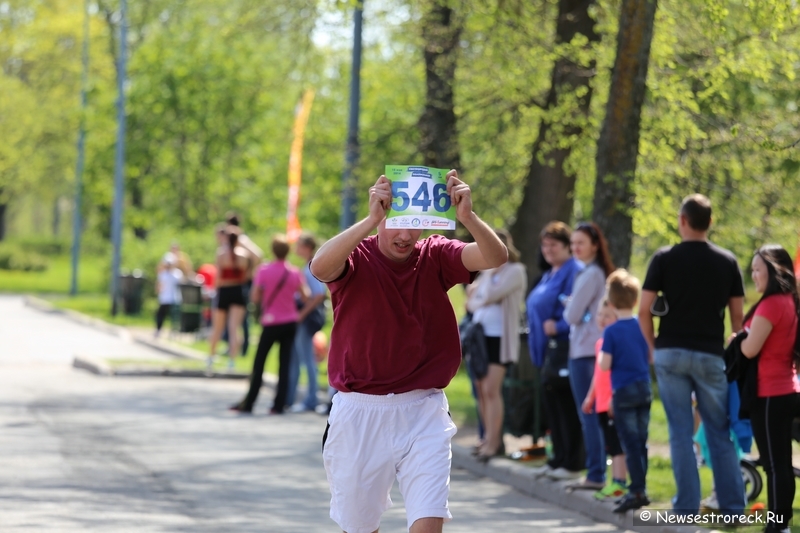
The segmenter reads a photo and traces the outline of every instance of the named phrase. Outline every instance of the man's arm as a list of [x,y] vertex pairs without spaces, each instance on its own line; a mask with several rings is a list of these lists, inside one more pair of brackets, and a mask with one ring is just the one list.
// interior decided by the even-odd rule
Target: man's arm
[[730,317],[732,332],[735,333],[741,331],[743,322],[743,305],[744,297],[733,297],[729,299],[728,305]]
[[642,290],[638,313],[639,319],[639,324],[642,332],[649,346],[651,360],[654,349],[655,336],[653,318],[651,307],[658,294],[654,291]]
[[369,198],[370,213],[368,217],[358,222],[331,239],[321,246],[315,255],[310,267],[312,274],[321,281],[328,282],[335,280],[341,275],[345,268],[346,261],[362,240],[371,234],[378,226],[383,219],[392,202],[391,183],[383,174],[370,189]]
[[462,263],[467,270],[474,272],[498,267],[507,262],[508,258],[508,250],[493,230],[472,211],[471,191],[468,185],[459,179],[456,170],[450,170],[447,175],[447,191],[451,198],[451,202],[456,208],[456,217],[470,233],[476,242],[466,245],[462,251]]

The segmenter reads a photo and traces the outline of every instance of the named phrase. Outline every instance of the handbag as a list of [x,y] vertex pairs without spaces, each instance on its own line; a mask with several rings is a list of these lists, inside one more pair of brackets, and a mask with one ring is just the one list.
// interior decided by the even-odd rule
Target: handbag
[[482,324],[472,321],[470,321],[463,330],[462,337],[462,353],[465,358],[470,371],[475,379],[483,379],[488,373],[488,367],[489,363],[484,330]]
[[[546,385],[568,385],[569,371],[568,363],[569,359],[570,345],[569,339],[559,339],[555,337],[550,337],[545,348],[541,373],[542,379],[542,383]],[[554,305],[552,315],[555,319],[558,315],[557,311],[558,307],[561,302],[560,296]],[[564,286],[560,292],[564,292]]]
[[308,333],[312,335],[321,330],[325,324],[326,316],[325,317],[324,303],[322,303],[309,312],[303,321],[303,325]]
[[568,365],[570,344],[568,339],[558,339],[551,337],[548,341],[545,351],[543,364],[541,372],[542,379],[542,383],[548,385],[561,384],[569,378],[569,369]]

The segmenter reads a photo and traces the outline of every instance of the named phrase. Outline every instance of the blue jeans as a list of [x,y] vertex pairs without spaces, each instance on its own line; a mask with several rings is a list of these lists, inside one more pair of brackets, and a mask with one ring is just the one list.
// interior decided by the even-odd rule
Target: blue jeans
[[648,463],[648,449],[647,444],[652,396],[651,387],[649,381],[636,381],[613,392],[613,412],[615,426],[623,449],[626,455],[626,462],[631,480],[629,491],[634,494],[644,495],[646,491],[646,478]]
[[299,323],[293,346],[289,374],[289,383],[287,397],[287,405],[293,405],[296,398],[296,392],[299,379],[301,365],[306,368],[308,380],[308,386],[306,395],[303,404],[306,410],[314,410],[317,404],[317,366],[314,353],[313,344],[313,337],[309,332],[303,323]]
[[709,353],[679,348],[667,348],[655,350],[654,361],[660,396],[667,416],[670,439],[670,451],[677,492],[673,500],[673,510],[679,514],[693,514],[698,512],[700,497],[700,482],[692,440],[694,428],[691,393],[695,393],[698,407],[704,426],[711,459],[714,466],[713,472],[714,484],[720,508],[724,512],[735,514],[741,513],[745,504],[744,488],[737,453],[730,435],[728,408],[728,388],[723,357]]
[[581,422],[586,457],[587,479],[594,482],[605,483],[606,457],[604,440],[601,426],[596,413],[584,414],[581,408],[592,382],[595,366],[595,356],[578,358],[569,360],[569,380],[579,418]]

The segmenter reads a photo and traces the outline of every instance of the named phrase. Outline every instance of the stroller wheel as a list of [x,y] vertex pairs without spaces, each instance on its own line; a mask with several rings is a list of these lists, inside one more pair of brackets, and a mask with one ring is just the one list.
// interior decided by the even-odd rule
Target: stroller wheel
[[745,489],[745,493],[747,501],[750,502],[754,501],[760,494],[763,488],[763,481],[761,476],[756,467],[756,463],[750,460],[744,459],[740,459],[740,468],[742,475]]

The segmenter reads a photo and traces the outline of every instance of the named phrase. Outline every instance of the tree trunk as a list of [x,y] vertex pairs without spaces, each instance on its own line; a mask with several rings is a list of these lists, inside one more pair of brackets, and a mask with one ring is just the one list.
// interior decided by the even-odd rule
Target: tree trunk
[[6,220],[7,208],[8,204],[4,202],[0,202],[0,242],[4,241],[6,234]]
[[457,135],[453,90],[459,40],[463,27],[463,18],[450,7],[454,3],[441,0],[435,0],[424,15],[422,29],[424,44],[424,57],[426,69],[426,102],[424,111],[417,123],[421,134],[419,149],[423,156],[424,165],[438,168],[453,169],[460,169],[460,154]]
[[[575,99],[570,115],[559,117],[558,122],[552,121],[546,116],[540,124],[538,135],[533,145],[531,161],[525,184],[523,195],[511,233],[527,267],[529,279],[533,280],[539,272],[538,257],[540,231],[551,220],[569,221],[573,208],[573,195],[576,176],[565,171],[564,164],[571,152],[571,146],[558,146],[566,138],[580,136],[589,110],[592,94],[591,79],[595,73],[594,59],[586,65],[577,64],[572,58],[559,57],[552,70],[551,85],[544,106],[545,112],[564,105],[568,99]],[[578,35],[585,36],[589,42],[586,47],[600,41],[600,36],[594,30],[595,21],[590,16],[590,9],[595,4],[594,0],[559,0],[555,44],[569,43]]]
[[596,160],[596,181],[593,208],[593,218],[603,230],[609,241],[609,250],[616,265],[629,266],[633,238],[632,211],[635,206],[635,195],[633,188],[638,152],[641,112],[646,90],[646,79],[657,4],[656,0],[623,0],[621,8],[616,57],[612,73],[610,90],[605,117],[598,142]]

